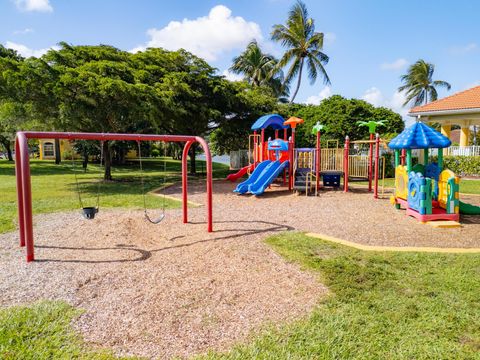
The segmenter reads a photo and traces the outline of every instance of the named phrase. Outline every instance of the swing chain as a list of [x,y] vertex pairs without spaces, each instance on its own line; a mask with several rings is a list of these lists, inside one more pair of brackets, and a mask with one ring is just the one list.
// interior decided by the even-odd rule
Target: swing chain
[[[84,209],[83,202],[81,196],[81,192],[79,183],[76,170],[75,169],[75,164],[73,146],[72,149],[72,170],[74,174],[77,192],[80,205],[81,209]],[[104,147],[104,143],[102,140],[100,143],[100,165],[99,163],[101,177],[102,175],[103,177],[102,167],[102,163],[104,152],[103,145]],[[100,186],[102,182],[102,180],[101,180],[97,182],[97,187],[96,206],[95,208],[98,213],[99,208]]]
[[[140,140],[137,141],[138,147],[138,153],[140,172],[143,198],[144,210],[144,215],[146,219],[150,222],[154,224],[158,224],[164,219],[165,215],[165,192],[163,188],[163,192],[162,212],[159,218],[155,219],[150,218],[148,214],[146,200],[146,194],[145,187],[144,174],[142,162],[141,148],[141,144]],[[166,146],[164,143],[164,150],[165,148],[164,156],[165,154],[164,163],[164,168],[163,187],[164,188],[166,183],[165,179],[166,167]]]

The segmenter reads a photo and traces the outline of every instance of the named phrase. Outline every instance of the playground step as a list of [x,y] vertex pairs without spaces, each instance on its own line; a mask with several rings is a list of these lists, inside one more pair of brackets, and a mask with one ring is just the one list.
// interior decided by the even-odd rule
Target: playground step
[[453,221],[428,221],[427,224],[433,227],[438,228],[456,228],[461,227],[461,224],[459,222]]

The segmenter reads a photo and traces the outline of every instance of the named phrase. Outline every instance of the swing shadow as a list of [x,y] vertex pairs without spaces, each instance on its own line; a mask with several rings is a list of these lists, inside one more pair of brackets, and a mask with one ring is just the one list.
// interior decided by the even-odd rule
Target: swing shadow
[[[54,263],[54,262],[63,263],[107,264],[112,263],[121,263],[145,261],[149,259],[156,253],[193,246],[198,244],[217,241],[234,239],[246,236],[296,230],[292,226],[265,221],[245,220],[236,220],[234,221],[219,221],[214,223],[219,224],[240,224],[238,223],[267,225],[269,227],[258,229],[253,228],[249,229],[241,228],[232,228],[217,230],[213,233],[238,232],[234,234],[221,236],[217,236],[213,238],[204,239],[188,243],[169,246],[151,250],[142,249],[132,245],[117,244],[115,247],[80,247],[64,246],[42,245],[35,245],[35,248],[44,249],[52,249],[78,251],[97,251],[124,250],[136,252],[140,255],[132,259],[93,260],[69,259],[51,259],[47,258],[34,260],[37,262]],[[184,236],[176,236],[168,240],[171,241],[186,237]],[[205,224],[205,222],[189,222],[189,224]]]

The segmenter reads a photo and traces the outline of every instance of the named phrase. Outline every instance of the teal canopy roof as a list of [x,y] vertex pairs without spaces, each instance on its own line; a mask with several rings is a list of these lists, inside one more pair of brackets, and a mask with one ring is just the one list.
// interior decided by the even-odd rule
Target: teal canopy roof
[[393,149],[416,149],[439,148],[445,148],[451,146],[451,141],[444,135],[425,124],[420,122],[417,122],[406,129],[396,137],[389,142],[389,147]]
[[283,117],[277,114],[269,114],[261,117],[252,125],[251,129],[253,130],[257,130],[264,129],[268,127],[272,127],[275,130],[279,130],[287,128],[289,128],[289,126],[283,125],[284,121],[285,121]]

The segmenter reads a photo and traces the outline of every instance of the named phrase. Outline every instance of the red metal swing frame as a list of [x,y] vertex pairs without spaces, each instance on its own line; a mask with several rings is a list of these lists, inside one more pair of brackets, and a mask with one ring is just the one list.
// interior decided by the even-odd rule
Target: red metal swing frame
[[207,232],[213,232],[212,207],[212,189],[213,185],[212,176],[212,160],[210,151],[207,143],[203,138],[196,136],[174,135],[156,135],[134,134],[102,133],[49,132],[41,132],[25,131],[27,132],[17,132],[15,146],[15,166],[18,206],[18,213],[20,240],[20,247],[26,246],[26,260],[29,262],[34,260],[34,245],[32,211],[32,200],[30,168],[30,164],[28,146],[28,139],[56,139],[79,140],[93,140],[106,141],[110,140],[137,141],[185,142],[182,159],[182,195],[183,223],[188,223],[188,213],[187,192],[188,188],[187,175],[187,164],[188,152],[191,146],[197,141],[203,148],[206,158],[207,222]]

